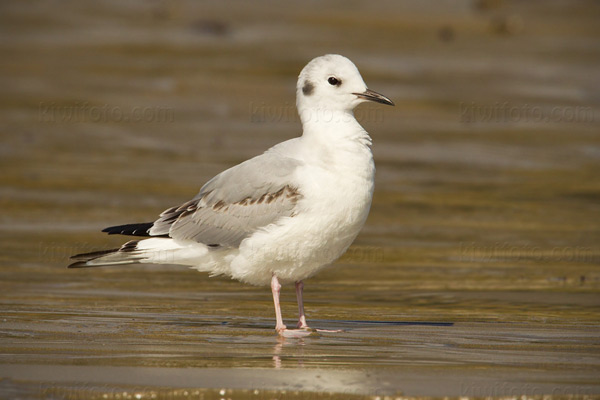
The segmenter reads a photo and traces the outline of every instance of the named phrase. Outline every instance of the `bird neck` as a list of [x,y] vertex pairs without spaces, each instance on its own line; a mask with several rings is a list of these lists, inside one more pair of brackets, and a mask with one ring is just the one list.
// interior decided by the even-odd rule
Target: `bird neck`
[[349,140],[353,141],[357,140],[367,145],[371,145],[371,140],[368,134],[358,122],[355,117],[352,110],[332,110],[319,107],[313,108],[303,108],[299,109],[299,113],[303,128],[303,137],[309,137],[316,136],[322,140],[327,138],[339,143],[340,141]]

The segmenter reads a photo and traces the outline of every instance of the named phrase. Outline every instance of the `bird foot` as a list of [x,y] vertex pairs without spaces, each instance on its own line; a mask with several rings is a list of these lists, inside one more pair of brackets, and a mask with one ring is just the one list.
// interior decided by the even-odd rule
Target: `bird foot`
[[296,329],[289,329],[285,328],[276,330],[280,336],[286,338],[302,338],[307,337],[314,334],[317,335],[321,333],[339,333],[344,331],[340,329],[339,330],[319,329],[314,329],[306,326]]
[[286,328],[277,330],[279,335],[282,337],[287,338],[303,338],[309,336],[317,331],[313,329],[308,327],[303,327],[305,328],[293,329],[288,329]]

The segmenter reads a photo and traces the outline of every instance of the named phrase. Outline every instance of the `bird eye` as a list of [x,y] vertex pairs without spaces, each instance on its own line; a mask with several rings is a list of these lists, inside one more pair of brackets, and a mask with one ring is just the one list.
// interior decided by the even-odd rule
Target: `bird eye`
[[335,77],[329,77],[328,79],[328,83],[334,86],[337,86],[341,85],[341,80],[340,80]]

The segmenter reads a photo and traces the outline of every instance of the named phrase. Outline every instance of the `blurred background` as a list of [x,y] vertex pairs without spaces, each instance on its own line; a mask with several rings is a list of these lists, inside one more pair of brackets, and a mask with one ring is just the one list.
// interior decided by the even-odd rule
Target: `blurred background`
[[[393,366],[450,364],[462,368],[501,365],[520,359],[515,371],[521,376],[536,368],[591,385],[600,370],[599,349],[590,329],[599,325],[600,251],[600,3],[592,0],[556,1],[481,0],[429,1],[313,1],[281,4],[268,1],[242,2],[145,1],[61,2],[50,0],[0,3],[0,300],[4,315],[0,327],[0,364],[190,367],[268,367],[279,358],[279,366]],[[396,108],[362,104],[355,116],[372,136],[377,171],[376,190],[370,217],[353,247],[338,263],[306,283],[307,316],[324,327],[341,325],[354,332],[341,344],[334,339],[273,347],[271,292],[175,267],[153,266],[66,271],[69,255],[119,246],[124,240],[98,231],[113,224],[151,221],[163,210],[192,198],[203,183],[221,171],[302,132],[295,108],[295,79],[308,60],[327,53],[344,54],[356,64],[368,86],[396,101]],[[504,323],[506,331],[489,342],[490,324],[463,332],[484,332],[465,341],[434,331],[435,324],[473,323]],[[381,323],[415,321],[416,325],[372,329],[350,321]],[[293,291],[285,287],[284,318],[296,315]],[[573,329],[569,360],[559,345],[566,326]],[[458,351],[421,352],[442,343]],[[4,382],[4,388],[22,394],[25,386]],[[430,383],[415,387],[415,394],[430,394]],[[231,350],[234,343],[247,345],[245,352]],[[19,378],[10,368],[4,377]],[[504,343],[507,334],[524,329]],[[458,390],[440,393],[474,395]]]

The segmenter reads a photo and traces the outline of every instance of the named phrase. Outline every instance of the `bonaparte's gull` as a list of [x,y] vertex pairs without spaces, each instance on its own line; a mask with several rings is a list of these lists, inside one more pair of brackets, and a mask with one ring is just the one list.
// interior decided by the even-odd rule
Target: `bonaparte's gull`
[[[141,237],[126,243],[118,249],[75,255],[69,268],[78,268],[137,263],[176,264],[187,265],[211,275],[225,275],[242,282],[257,285],[271,285],[276,313],[276,330],[282,336],[300,336],[311,331],[306,322],[302,298],[303,280],[310,277],[340,257],[354,240],[367,218],[373,196],[375,167],[371,150],[371,138],[354,117],[353,109],[362,102],[371,101],[394,106],[390,99],[367,88],[356,66],[344,56],[330,54],[312,59],[299,74],[296,91],[297,105],[303,129],[302,136],[280,143],[262,154],[224,171],[206,183],[192,200],[164,211],[155,222],[122,225],[106,228],[103,232]],[[295,283],[299,312],[298,329],[287,329],[282,320],[279,299],[281,283]]]

